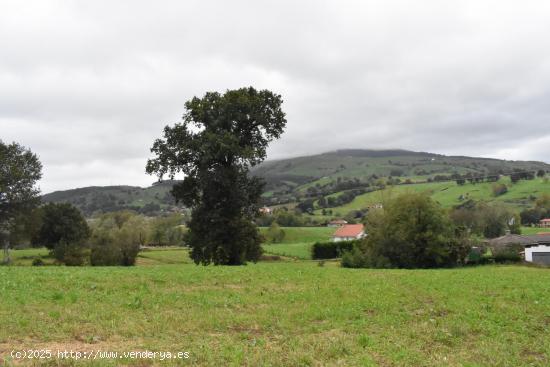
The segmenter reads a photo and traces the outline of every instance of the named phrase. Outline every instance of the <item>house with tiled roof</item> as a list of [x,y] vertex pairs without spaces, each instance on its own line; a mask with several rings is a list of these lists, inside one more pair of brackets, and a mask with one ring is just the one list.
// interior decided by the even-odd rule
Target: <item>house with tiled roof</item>
[[366,236],[363,224],[345,224],[338,228],[335,232],[332,237],[332,241],[336,242],[341,241],[347,241],[360,239]]
[[336,219],[338,220],[333,220],[327,223],[327,227],[340,227],[344,225],[348,224],[348,222],[344,220],[340,219]]
[[539,227],[546,228],[550,228],[550,218],[548,218],[540,220],[539,225]]

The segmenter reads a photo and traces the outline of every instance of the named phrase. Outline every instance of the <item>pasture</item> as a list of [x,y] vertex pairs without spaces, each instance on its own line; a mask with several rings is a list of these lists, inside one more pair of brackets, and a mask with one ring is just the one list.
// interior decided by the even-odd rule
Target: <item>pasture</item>
[[[324,227],[281,227],[285,234],[284,238],[281,243],[264,243],[262,246],[266,254],[270,254],[301,259],[311,259],[311,246],[316,242],[324,242],[330,240],[332,234],[335,232],[336,228]],[[268,228],[261,228],[261,232],[265,234]]]
[[[6,359],[3,365],[12,365],[8,355],[10,350],[24,348],[125,351],[140,350],[191,352],[189,360],[176,362],[181,365],[268,365],[425,366],[458,365],[547,366],[550,362],[550,270],[518,266],[493,266],[440,270],[354,270],[299,261],[251,264],[241,267],[205,267],[188,264],[124,267],[0,267],[0,354]],[[80,361],[78,365],[115,366],[122,361],[101,360],[97,361]],[[171,365],[175,362],[124,360],[129,365]],[[49,365],[74,365],[69,361],[50,360]],[[163,260],[168,253],[160,250],[157,256]]]
[[[448,208],[459,204],[465,200],[470,199],[478,201],[494,201],[503,203],[508,206],[519,211],[520,210],[534,205],[534,199],[541,194],[550,192],[550,182],[539,178],[532,180],[522,180],[513,184],[511,183],[509,178],[506,177],[498,181],[507,185],[508,192],[495,198],[492,192],[492,183],[487,182],[472,184],[458,185],[454,182],[438,182],[391,186],[383,190],[371,192],[357,196],[353,201],[344,205],[328,209],[332,209],[334,215],[344,215],[353,210],[358,210],[366,208],[370,205],[384,202],[393,195],[397,195],[406,192],[426,192],[435,200],[443,206]],[[317,215],[321,215],[321,210],[314,210]],[[340,193],[329,195],[330,196],[338,196]]]

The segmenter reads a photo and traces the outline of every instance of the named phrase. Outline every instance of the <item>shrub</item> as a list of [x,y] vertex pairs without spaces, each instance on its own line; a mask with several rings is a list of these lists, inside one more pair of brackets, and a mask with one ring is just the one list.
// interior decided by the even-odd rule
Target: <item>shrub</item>
[[521,253],[524,249],[522,245],[518,244],[510,244],[504,248],[498,249],[494,249],[492,258],[493,258],[495,263],[515,263],[523,261]]
[[495,263],[514,263],[521,262],[522,258],[520,254],[514,251],[501,251],[496,253],[493,257]]
[[336,242],[316,242],[312,247],[312,259],[331,259],[340,257],[344,252],[352,250],[356,241],[340,241]]
[[507,193],[508,190],[506,185],[502,183],[493,183],[492,186],[492,191],[494,196],[496,197],[504,194]]
[[55,248],[51,252],[53,256],[58,262],[63,263],[68,266],[79,266],[86,265],[89,259],[89,250],[87,246],[82,242],[72,242],[68,243],[63,241],[55,245]]
[[109,232],[105,231],[97,231],[92,238],[91,259],[91,265],[96,266],[102,266],[117,265],[121,263],[121,253],[120,248],[116,245],[114,240],[112,236]]
[[368,262],[364,253],[355,246],[351,251],[347,251],[343,253],[341,264],[342,267],[353,268],[362,268],[367,267],[367,262]]
[[42,259],[40,258],[35,258],[32,262],[32,266],[41,266],[45,265]]
[[272,243],[278,243],[282,242],[285,236],[285,233],[275,221],[274,221],[269,228],[266,234],[267,240]]
[[130,266],[134,265],[140,248],[139,242],[135,239],[130,231],[124,228],[117,230],[115,229],[110,232],[104,231],[97,231],[92,238],[92,246],[90,259],[92,266],[111,266],[115,265]]

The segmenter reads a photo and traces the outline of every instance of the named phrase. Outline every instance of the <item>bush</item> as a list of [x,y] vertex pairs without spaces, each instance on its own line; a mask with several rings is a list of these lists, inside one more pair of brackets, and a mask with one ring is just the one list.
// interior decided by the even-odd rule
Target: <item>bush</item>
[[138,241],[132,238],[132,236],[128,231],[123,229],[119,230],[114,230],[110,232],[102,231],[95,232],[92,241],[92,246],[90,258],[91,265],[96,266],[112,266],[116,265],[131,266],[135,264],[136,258],[139,252],[140,246]]
[[368,262],[364,253],[355,246],[351,251],[347,251],[343,253],[341,264],[342,267],[353,268],[363,268],[367,267],[367,262]]
[[112,235],[108,231],[94,232],[92,239],[91,257],[90,261],[92,266],[104,266],[119,265],[121,262],[121,257],[122,259],[120,248],[116,245]]
[[69,243],[65,242],[62,242],[55,245],[55,248],[51,252],[53,256],[58,262],[63,263],[68,266],[79,266],[86,265],[88,261],[89,257],[89,250],[87,246],[82,242],[73,242]]
[[32,266],[41,266],[45,265],[42,259],[40,258],[35,258],[32,262]]
[[281,243],[285,237],[285,233],[275,221],[274,221],[269,228],[266,234],[267,240],[272,243]]
[[337,242],[316,242],[312,247],[312,259],[331,259],[340,257],[344,252],[352,250],[356,241],[339,241]]
[[493,183],[492,186],[492,191],[494,196],[497,197],[506,193],[507,193],[508,190],[506,185],[502,183]]
[[495,263],[515,263],[523,261],[521,253],[524,249],[522,245],[518,244],[511,244],[501,249],[494,249],[492,257]]
[[520,254],[514,251],[503,251],[495,254],[493,257],[495,263],[514,263],[521,262],[522,258]]

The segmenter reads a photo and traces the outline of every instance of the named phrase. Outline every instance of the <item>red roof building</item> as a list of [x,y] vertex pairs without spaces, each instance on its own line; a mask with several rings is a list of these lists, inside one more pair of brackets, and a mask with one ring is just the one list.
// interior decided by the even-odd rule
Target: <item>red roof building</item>
[[333,241],[342,241],[359,239],[365,236],[364,228],[363,224],[345,224],[336,230],[332,237]]
[[550,228],[550,218],[548,219],[544,219],[540,220],[539,225],[541,227],[546,228]]
[[340,219],[341,220],[334,220],[330,221],[327,225],[329,227],[339,227],[347,224],[348,222],[344,220]]

